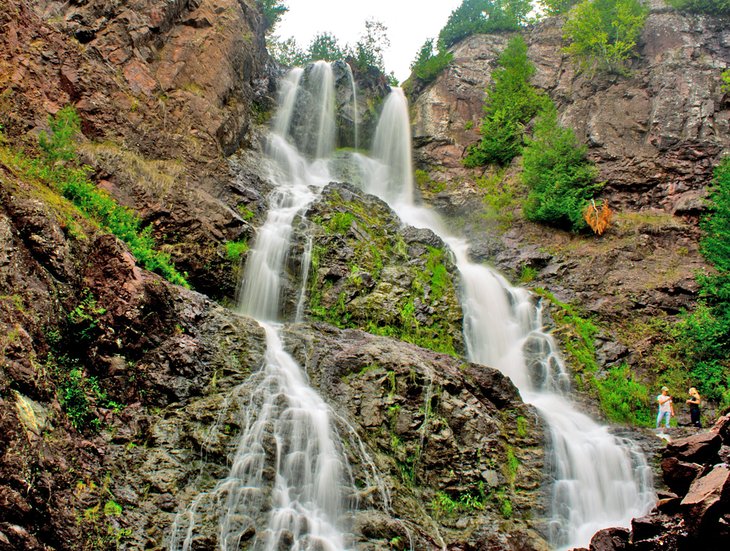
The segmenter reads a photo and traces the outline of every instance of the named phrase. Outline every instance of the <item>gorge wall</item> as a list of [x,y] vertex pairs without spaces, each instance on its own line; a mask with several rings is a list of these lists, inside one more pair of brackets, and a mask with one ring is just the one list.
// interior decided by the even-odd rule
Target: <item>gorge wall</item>
[[[236,415],[250,373],[261,366],[265,345],[263,331],[251,320],[220,306],[234,300],[241,257],[230,258],[226,245],[252,239],[267,208],[268,184],[261,168],[261,129],[269,114],[279,71],[267,58],[261,17],[253,0],[93,0],[73,2],[11,0],[0,5],[0,149],[0,549],[164,549],[175,513],[223,474],[241,422]],[[461,320],[450,261],[433,233],[401,227],[385,204],[337,183],[311,208],[300,232],[311,231],[321,252],[311,285],[309,314],[325,321],[290,325],[285,332],[287,345],[336,412],[360,492],[361,507],[352,520],[356,549],[464,549],[546,549],[544,426],[507,378],[492,369],[462,362]],[[658,7],[652,12],[630,79],[591,79],[577,74],[559,52],[560,20],[543,22],[530,33],[530,55],[538,67],[537,83],[559,104],[562,118],[586,139],[608,185],[607,197],[624,211],[609,241],[595,241],[539,228],[519,220],[506,232],[482,217],[476,171],[464,170],[459,161],[477,131],[485,85],[507,36],[473,36],[456,47],[454,64],[413,102],[418,162],[431,178],[422,188],[422,197],[463,225],[477,244],[474,253],[516,276],[525,266],[537,269],[537,282],[610,321],[665,312],[671,315],[694,300],[693,270],[702,268],[694,222],[713,161],[728,147],[728,102],[712,76],[728,65],[729,31],[713,19],[683,16]],[[33,150],[48,116],[73,103],[82,119],[83,140],[78,149],[98,186],[142,217],[194,290],[184,289],[140,268],[122,243],[104,232],[46,186],[15,171],[6,156],[10,150]],[[621,339],[605,337],[597,348],[607,365],[636,354]],[[391,326],[431,327],[433,331],[398,334],[410,343],[362,332],[371,322],[384,333]],[[438,266],[446,274],[443,287],[422,275]],[[212,531],[195,543],[201,550],[216,545]],[[338,215],[355,213],[348,227],[337,226]],[[382,79],[370,92],[375,99],[386,91]],[[293,259],[289,274],[294,282],[301,270]],[[389,508],[379,496],[384,491],[391,496]],[[684,85],[691,93],[670,94]],[[310,301],[319,288],[319,305]]]
[[561,123],[573,129],[598,167],[600,180],[607,182],[601,194],[615,211],[611,230],[601,238],[574,235],[525,222],[514,203],[497,212],[482,202],[489,178],[496,178],[520,196],[519,162],[513,163],[504,174],[462,167],[466,148],[479,140],[479,122],[486,91],[500,54],[512,35],[473,35],[453,47],[454,60],[434,82],[413,94],[412,105],[416,161],[422,171],[418,179],[423,199],[462,226],[476,244],[473,255],[494,264],[517,280],[527,273],[530,286],[548,289],[561,301],[580,305],[587,316],[594,316],[602,328],[595,343],[601,365],[610,366],[626,361],[651,380],[658,368],[650,349],[660,338],[647,329],[647,322],[672,319],[680,310],[694,305],[697,273],[707,269],[698,250],[698,220],[714,166],[730,149],[730,96],[721,90],[720,73],[730,65],[730,36],[725,18],[678,13],[659,0],[650,2],[650,13],[626,76],[578,73],[575,63],[562,51],[562,17],[544,19],[525,33],[529,57],[537,71],[531,83],[548,94],[558,107]]

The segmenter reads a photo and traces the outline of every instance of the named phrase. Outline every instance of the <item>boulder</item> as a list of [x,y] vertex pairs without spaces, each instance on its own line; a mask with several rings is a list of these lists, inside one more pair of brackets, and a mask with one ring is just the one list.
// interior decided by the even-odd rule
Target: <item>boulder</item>
[[621,551],[629,549],[629,530],[625,528],[612,527],[601,530],[594,535],[590,542],[589,551]]
[[717,530],[719,518],[722,514],[727,513],[730,502],[730,467],[724,464],[717,466],[708,474],[694,481],[681,503],[682,512],[691,535],[698,537],[705,537],[712,536]]
[[722,439],[720,435],[714,432],[705,432],[688,437],[676,440],[668,444],[663,457],[675,457],[682,461],[698,463],[707,463],[712,464],[718,462],[718,453],[722,444]]
[[702,466],[698,464],[694,463],[683,462],[675,457],[667,457],[662,460],[661,465],[663,480],[672,491],[679,495],[684,496],[695,479],[702,472]]
[[718,419],[710,430],[721,437],[724,444],[730,446],[730,414],[726,414]]

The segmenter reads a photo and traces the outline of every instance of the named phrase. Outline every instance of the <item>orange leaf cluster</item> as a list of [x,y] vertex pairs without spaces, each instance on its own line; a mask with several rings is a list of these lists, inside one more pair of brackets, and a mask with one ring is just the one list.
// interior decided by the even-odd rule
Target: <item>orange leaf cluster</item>
[[605,200],[599,209],[593,201],[583,212],[583,217],[586,222],[597,235],[602,235],[609,226],[613,212],[609,207],[607,202]]

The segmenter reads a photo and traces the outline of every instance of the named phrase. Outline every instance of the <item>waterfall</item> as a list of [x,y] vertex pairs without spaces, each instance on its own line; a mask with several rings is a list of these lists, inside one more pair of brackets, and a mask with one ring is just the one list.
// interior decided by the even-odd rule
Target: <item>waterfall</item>
[[353,133],[353,144],[355,149],[359,148],[358,114],[357,89],[352,69],[348,63],[346,66],[352,93],[352,103],[351,101],[352,109]]
[[627,440],[621,440],[577,410],[567,393],[569,385],[565,369],[553,339],[543,331],[540,308],[528,292],[511,286],[500,274],[488,267],[471,262],[468,257],[468,245],[464,239],[450,235],[435,212],[414,205],[412,187],[410,132],[407,103],[402,91],[395,88],[386,100],[373,145],[373,159],[360,158],[365,189],[387,201],[405,223],[430,229],[444,240],[453,251],[460,276],[465,339],[469,360],[497,368],[512,379],[526,401],[538,409],[548,426],[550,437],[549,461],[554,479],[551,502],[550,539],[554,546],[561,549],[588,545],[592,534],[604,527],[629,525],[631,518],[645,514],[654,502],[650,470],[643,455]]
[[[186,551],[206,546],[204,521],[216,516],[218,548],[225,551],[243,548],[264,551],[342,551],[346,546],[342,518],[348,509],[348,496],[355,494],[341,443],[333,427],[332,413],[326,403],[309,385],[304,371],[283,348],[279,324],[284,268],[289,249],[295,216],[304,211],[331,179],[326,160],[333,153],[335,129],[333,76],[330,64],[319,62],[307,71],[296,69],[290,73],[281,88],[278,111],[267,148],[271,169],[270,177],[275,186],[267,219],[259,231],[245,266],[239,300],[239,311],[256,319],[265,330],[267,347],[264,367],[234,392],[233,402],[239,403],[241,432],[228,475],[210,491],[197,497],[189,508],[178,515],[173,526],[169,549]],[[203,510],[203,503],[216,503],[214,514]]]

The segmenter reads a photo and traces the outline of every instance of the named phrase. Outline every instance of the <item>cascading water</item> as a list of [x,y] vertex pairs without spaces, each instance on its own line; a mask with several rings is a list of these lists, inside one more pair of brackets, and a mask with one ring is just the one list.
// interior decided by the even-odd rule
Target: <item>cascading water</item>
[[394,89],[385,103],[373,145],[373,159],[359,156],[365,190],[379,196],[391,205],[405,223],[431,229],[447,243],[454,253],[461,280],[465,340],[470,360],[498,368],[513,380],[525,400],[538,408],[548,425],[551,438],[551,463],[554,478],[550,530],[550,541],[558,548],[587,546],[592,535],[601,528],[629,524],[631,518],[645,514],[654,501],[650,470],[642,454],[635,449],[630,441],[618,439],[575,408],[566,394],[568,379],[552,338],[543,332],[540,308],[535,306],[529,292],[511,287],[503,277],[488,267],[472,263],[468,258],[468,243],[447,233],[436,213],[413,205],[410,132],[406,99],[400,89]]
[[[352,487],[346,460],[333,427],[329,407],[309,385],[301,368],[283,348],[278,325],[282,279],[295,216],[304,210],[331,179],[325,158],[331,155],[334,145],[335,127],[333,78],[330,64],[319,62],[307,73],[295,68],[281,87],[278,112],[268,146],[272,169],[271,179],[275,185],[267,220],[260,230],[245,267],[239,302],[240,311],[257,319],[266,332],[267,349],[264,367],[234,393],[240,402],[242,433],[227,477],[219,482],[211,492],[197,498],[189,509],[179,515],[174,524],[169,549],[186,551],[195,548],[195,541],[202,530],[200,504],[206,500],[217,503],[218,545],[221,550],[239,549],[245,539],[248,549],[272,551],[282,549],[297,551],[340,551],[346,547],[341,518],[348,508],[348,496],[355,493],[343,491]],[[297,123],[296,136],[289,132],[296,115],[305,115]],[[299,151],[307,151],[314,160],[308,160]]]

